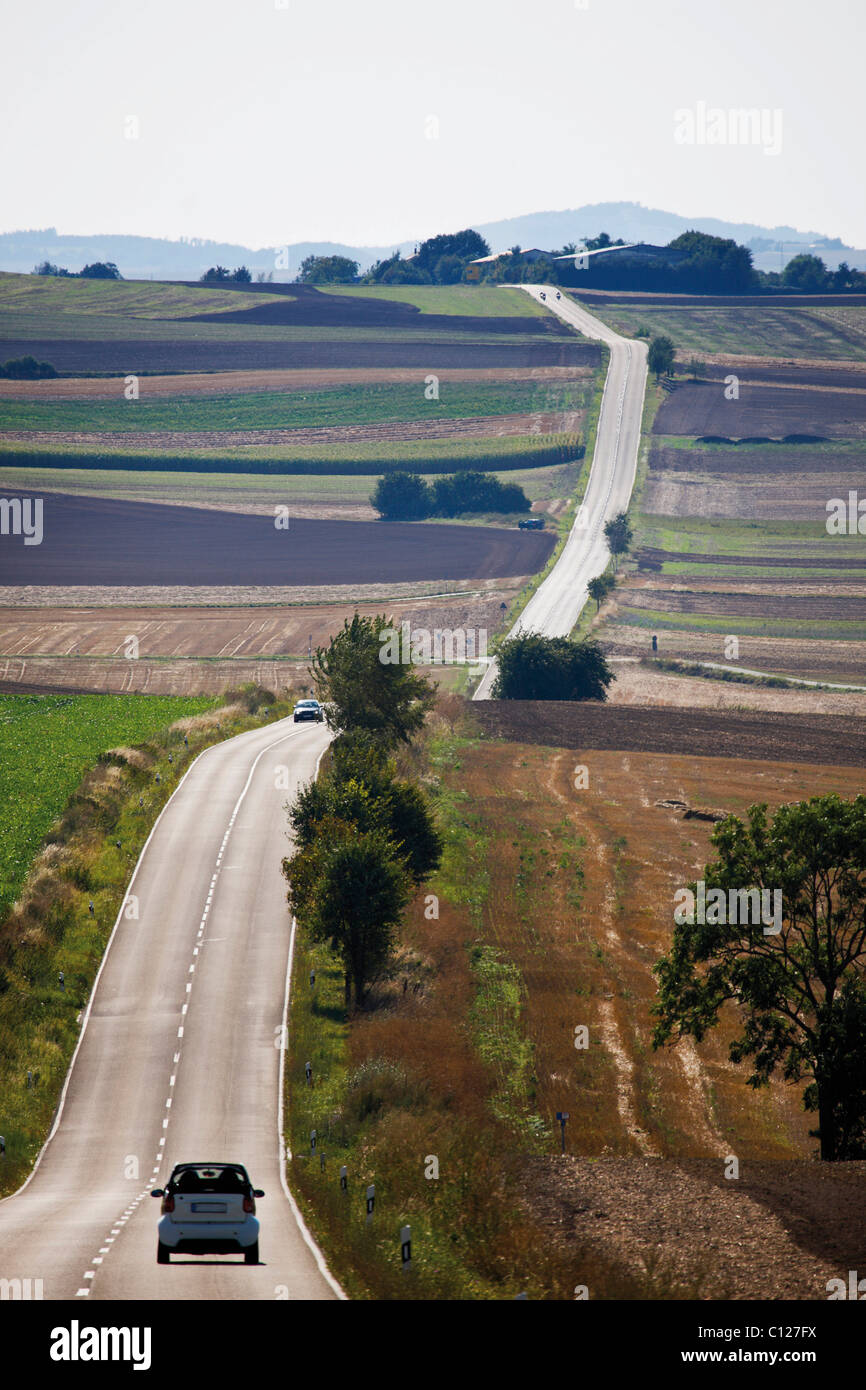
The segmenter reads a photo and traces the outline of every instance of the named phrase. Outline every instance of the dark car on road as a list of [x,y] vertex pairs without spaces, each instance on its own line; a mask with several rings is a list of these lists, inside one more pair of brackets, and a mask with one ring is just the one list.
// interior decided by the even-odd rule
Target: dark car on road
[[544,519],[539,517],[521,519],[518,523],[518,529],[530,529],[537,530],[544,529]]
[[324,717],[324,712],[320,703],[315,698],[298,701],[294,707],[293,714],[294,722],[307,721],[314,721],[321,722]]

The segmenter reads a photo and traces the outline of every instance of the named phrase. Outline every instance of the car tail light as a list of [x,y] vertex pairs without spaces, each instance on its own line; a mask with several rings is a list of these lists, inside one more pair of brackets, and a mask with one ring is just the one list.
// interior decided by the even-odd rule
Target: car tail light
[[243,1199],[243,1209],[245,1213],[251,1214],[255,1214],[256,1208],[255,1201],[252,1196],[245,1196]]
[[173,1212],[175,1208],[175,1203],[173,1194],[166,1193],[163,1197],[161,1207],[162,1214],[169,1214]]

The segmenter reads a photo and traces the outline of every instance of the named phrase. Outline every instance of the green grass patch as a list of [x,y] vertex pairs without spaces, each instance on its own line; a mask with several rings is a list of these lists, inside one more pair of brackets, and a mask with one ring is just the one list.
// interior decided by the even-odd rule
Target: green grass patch
[[735,614],[717,617],[707,614],[684,614],[630,607],[621,601],[617,613],[617,622],[631,626],[656,629],[729,633],[734,625],[739,635],[798,638],[814,640],[866,640],[866,623],[855,620],[806,620],[799,618],[759,618]]
[[424,314],[475,317],[539,317],[549,314],[547,308],[523,291],[495,286],[467,285],[439,286],[348,286],[329,285],[321,287],[324,293],[344,295],[353,298],[386,300],[413,305]]
[[0,312],[34,314],[139,317],[149,319],[172,319],[185,316],[248,309],[274,303],[273,295],[268,293],[207,287],[197,288],[170,282],[131,282],[0,273]]

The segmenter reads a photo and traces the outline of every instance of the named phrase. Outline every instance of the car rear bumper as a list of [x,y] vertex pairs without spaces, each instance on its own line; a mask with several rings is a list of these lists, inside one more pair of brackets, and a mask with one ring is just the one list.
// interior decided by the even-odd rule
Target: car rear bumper
[[167,1216],[159,1220],[158,1237],[161,1243],[176,1253],[229,1253],[242,1251],[254,1245],[259,1237],[260,1224],[256,1218],[250,1217],[242,1222],[200,1222],[183,1224],[174,1222]]

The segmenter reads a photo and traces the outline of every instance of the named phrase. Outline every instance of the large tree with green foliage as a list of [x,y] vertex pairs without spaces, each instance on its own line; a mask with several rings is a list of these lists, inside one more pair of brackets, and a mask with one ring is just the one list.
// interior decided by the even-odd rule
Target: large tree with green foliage
[[[803,1096],[806,1110],[817,1112],[821,1158],[829,1160],[866,1157],[866,795],[848,801],[832,794],[779,807],[769,820],[766,805],[752,805],[744,822],[732,814],[717,825],[712,838],[719,857],[703,870],[707,896],[712,888],[741,895],[752,888],[781,892],[781,930],[765,933],[763,921],[683,921],[675,924],[671,951],[654,967],[659,981],[655,1048],[689,1035],[700,1042],[724,1014],[739,1030],[728,1051],[734,1064],[751,1059],[750,1087],[763,1087],[776,1072],[791,1083],[809,1080]],[[727,910],[712,916],[744,916]]]
[[433,499],[430,487],[422,476],[401,471],[387,473],[378,480],[370,501],[386,520],[415,520],[425,518],[431,514]]
[[633,537],[632,527],[626,512],[620,512],[606,522],[604,526],[604,533],[610,552],[615,558],[627,552],[631,544]]
[[330,256],[321,256],[309,255],[301,264],[298,278],[303,283],[313,284],[322,283],[350,283],[358,278],[359,263],[352,259],[336,255]]
[[551,638],[529,632],[507,640],[500,647],[497,659],[498,673],[492,689],[493,698],[528,700],[606,700],[606,687],[614,680],[599,644],[591,639],[576,643],[562,637]]
[[324,705],[329,727],[336,731],[366,730],[379,735],[387,746],[408,741],[422,726],[427,712],[435,701],[435,687],[413,669],[412,664],[381,659],[390,647],[389,636],[396,631],[393,622],[383,614],[364,618],[356,613],[330,641],[327,647],[317,649],[313,659],[312,672],[318,696]]
[[658,380],[662,374],[667,374],[673,371],[675,359],[675,347],[673,342],[667,335],[654,335],[650,342],[648,352],[648,369],[653,372]]

